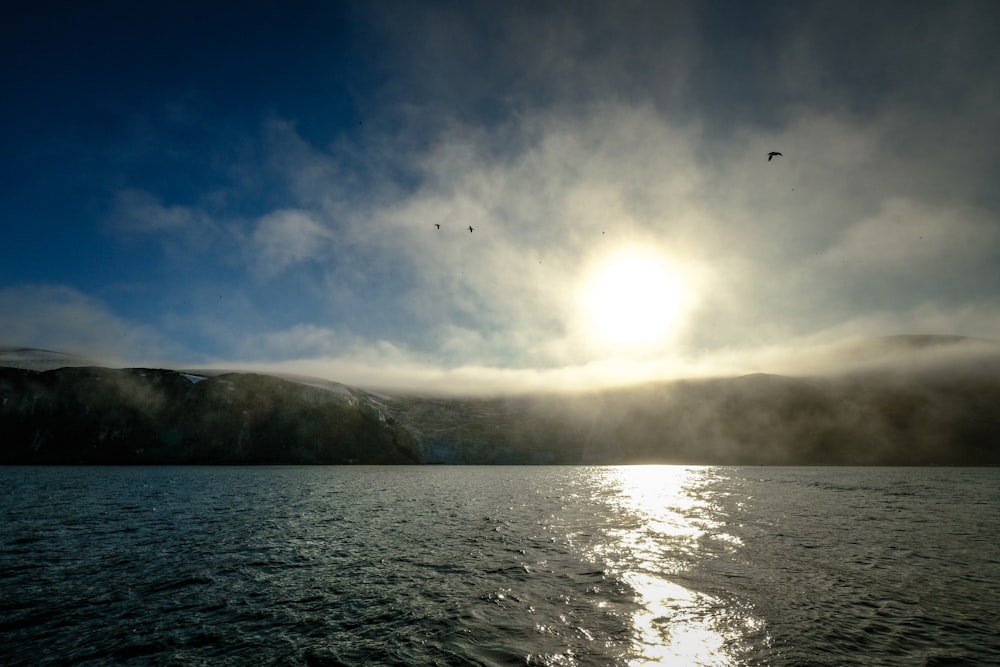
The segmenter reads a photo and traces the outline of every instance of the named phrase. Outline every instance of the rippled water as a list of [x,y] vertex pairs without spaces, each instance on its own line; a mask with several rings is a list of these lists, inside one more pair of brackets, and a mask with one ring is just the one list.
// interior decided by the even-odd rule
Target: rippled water
[[0,468],[0,664],[311,665],[934,665],[1000,664],[1000,469],[742,468],[653,466],[649,467],[536,467]]

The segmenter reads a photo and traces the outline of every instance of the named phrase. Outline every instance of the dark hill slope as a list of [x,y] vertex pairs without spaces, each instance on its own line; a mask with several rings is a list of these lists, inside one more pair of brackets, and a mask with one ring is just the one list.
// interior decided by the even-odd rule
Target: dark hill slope
[[447,463],[656,463],[720,464],[977,465],[1000,463],[1000,380],[985,376],[956,378],[929,376],[914,378],[871,376],[834,379],[755,375],[735,378],[674,382],[574,396],[480,399],[407,398],[387,401],[399,425],[412,431],[424,461]]
[[82,367],[41,372],[0,367],[0,462],[7,463],[415,463],[417,459],[406,433],[392,427],[378,402],[360,392],[325,390],[262,375],[233,373],[205,379],[168,370]]
[[1000,374],[983,365],[978,372],[874,372],[835,378],[798,378],[769,375],[671,382],[582,394],[480,398],[381,397],[333,383],[297,381],[247,373],[225,373],[206,378],[168,370],[145,369],[67,368],[42,372],[0,367],[0,463],[362,463],[575,464],[662,463],[709,464],[1000,465]]

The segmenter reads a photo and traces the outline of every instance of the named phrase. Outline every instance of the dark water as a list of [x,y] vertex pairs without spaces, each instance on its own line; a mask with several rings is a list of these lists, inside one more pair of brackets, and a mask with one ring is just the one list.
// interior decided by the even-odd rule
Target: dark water
[[666,467],[534,467],[0,468],[0,664],[303,665],[1000,665],[1000,469],[774,468]]

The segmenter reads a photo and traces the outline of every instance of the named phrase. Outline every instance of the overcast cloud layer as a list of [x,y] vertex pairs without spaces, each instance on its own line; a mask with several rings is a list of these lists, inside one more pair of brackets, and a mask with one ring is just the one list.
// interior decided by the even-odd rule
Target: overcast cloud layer
[[[202,11],[100,9],[107,52],[82,48],[100,38],[73,27],[78,9],[28,9],[4,29],[5,77],[19,67],[4,115],[4,243],[0,244],[0,343],[55,348],[124,363],[250,367],[318,375],[353,384],[450,390],[539,389],[709,373],[794,372],[804,356],[858,337],[924,332],[1000,339],[1000,39],[1000,6],[993,2],[855,3],[399,3],[333,10],[321,3],[283,10],[281,2]],[[629,250],[653,256],[684,283],[682,304],[648,302],[649,309],[679,307],[678,320],[666,335],[640,345],[615,344],[596,335],[584,295],[597,267]],[[101,72],[91,90],[81,77],[90,67]],[[149,43],[135,37],[143,29],[162,35]]]

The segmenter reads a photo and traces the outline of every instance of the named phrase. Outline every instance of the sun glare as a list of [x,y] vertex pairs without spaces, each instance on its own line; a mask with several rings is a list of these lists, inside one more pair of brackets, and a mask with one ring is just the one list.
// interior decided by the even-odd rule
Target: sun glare
[[591,322],[604,339],[616,344],[635,345],[654,342],[668,334],[677,322],[685,294],[684,286],[680,278],[669,270],[666,263],[652,256],[635,253],[628,253],[614,258],[596,271],[585,290],[584,305]]
[[742,542],[724,531],[724,525],[713,518],[718,511],[711,496],[703,491],[711,486],[713,473],[704,467],[655,466],[618,466],[602,469],[607,486],[616,493],[612,498],[622,518],[620,527],[609,532],[612,538],[605,551],[594,555],[623,577],[636,594],[637,609],[632,616],[634,656],[629,666],[666,665],[685,667],[702,665],[721,666],[738,664],[729,651],[738,647],[745,637],[763,634],[763,623],[748,607],[730,604],[707,593],[685,588],[675,578],[689,568],[689,564],[714,552],[711,542],[742,546]]

